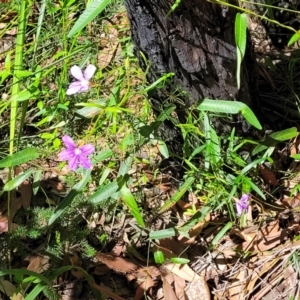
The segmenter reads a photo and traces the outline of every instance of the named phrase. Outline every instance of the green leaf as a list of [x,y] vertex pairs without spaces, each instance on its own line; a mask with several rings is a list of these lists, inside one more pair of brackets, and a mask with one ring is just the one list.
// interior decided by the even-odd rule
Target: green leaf
[[296,127],[292,127],[278,132],[272,133],[270,136],[271,138],[277,141],[285,141],[291,139],[295,137],[299,134]]
[[1,276],[10,275],[14,275],[18,276],[23,275],[32,276],[35,278],[37,278],[46,283],[47,285],[52,286],[52,284],[50,280],[48,278],[41,274],[39,274],[35,272],[25,269],[2,269],[0,272],[0,278]]
[[105,9],[108,4],[110,4],[111,0],[94,0],[85,10],[81,15],[72,28],[66,37],[70,38],[77,33],[82,29],[97,16]]
[[36,149],[37,148],[28,148],[23,150],[22,150],[12,155],[5,158],[0,161],[0,168],[11,167],[13,167],[27,162],[31,160],[35,159],[39,157],[39,155]]
[[300,160],[300,154],[293,154],[295,155],[291,155],[290,157],[296,159],[296,160]]
[[33,169],[30,169],[25,172],[11,180],[6,183],[3,189],[5,191],[10,191],[20,186],[25,180],[29,178],[34,171]]
[[168,148],[164,141],[160,140],[157,140],[158,149],[161,154],[164,158],[169,158],[169,153]]
[[172,263],[181,264],[186,264],[190,262],[190,261],[189,259],[176,257],[177,258],[170,258],[170,260]]
[[115,182],[111,182],[106,185],[102,187],[96,192],[87,199],[87,201],[94,204],[98,204],[109,198],[116,192],[119,190],[119,186],[118,182],[114,181]]
[[37,170],[34,175],[32,186],[33,188],[33,194],[36,195],[39,189],[40,185],[40,181],[42,177],[42,172],[44,171],[40,170]]
[[193,218],[190,218],[188,222],[187,222],[182,226],[178,229],[181,232],[187,232],[192,228],[198,223],[202,221],[207,215],[210,211],[212,209],[208,206],[204,206],[201,210],[197,211],[192,217]]
[[145,224],[136,201],[134,197],[126,185],[124,184],[121,189],[121,195],[123,200],[129,209],[131,213],[131,215],[135,218],[137,222],[141,227],[145,228]]
[[201,102],[197,108],[198,110],[203,111],[208,111],[218,113],[224,113],[233,114],[242,113],[242,114],[247,121],[252,125],[258,129],[262,129],[262,127],[259,122],[252,110],[245,104],[241,102],[236,101],[216,100],[207,99],[207,98]]
[[233,225],[233,223],[232,222],[228,222],[220,231],[214,238],[212,241],[212,245],[214,246],[217,245],[221,238],[225,235],[228,230],[230,230]]
[[189,177],[179,188],[177,192],[168,200],[167,200],[163,206],[159,211],[158,214],[160,214],[162,213],[171,207],[178,201],[179,201],[186,192],[194,182],[195,178],[191,177]]
[[159,251],[155,251],[154,253],[154,257],[155,263],[159,264],[163,264],[165,262],[165,258],[163,252],[158,250]]
[[289,46],[296,42],[300,39],[300,31],[298,31],[294,34],[293,35],[290,39],[288,43],[288,47]]
[[242,60],[245,54],[247,38],[247,15],[243,13],[243,14],[238,13],[236,14],[235,23],[235,40],[236,44],[239,49],[241,53],[241,58]]
[[167,228],[169,229],[165,229],[156,231],[150,231],[149,236],[149,238],[153,240],[157,240],[171,237],[176,236],[177,232],[175,228]]
[[113,151],[110,149],[107,149],[103,150],[95,156],[93,158],[93,162],[94,160],[96,164],[97,163],[105,160],[113,155]]
[[53,224],[56,219],[60,216],[71,203],[77,195],[81,192],[88,182],[90,178],[91,173],[91,169],[84,169],[83,172],[83,177],[81,181],[73,186],[73,187],[66,197],[63,200],[57,207],[52,215],[49,220],[48,225],[49,225]]
[[240,73],[242,61],[244,57],[246,48],[247,34],[247,18],[246,14],[242,14],[238,13],[236,14],[235,23],[235,40],[236,44],[237,64],[237,69],[236,73],[237,85],[238,89],[240,89]]

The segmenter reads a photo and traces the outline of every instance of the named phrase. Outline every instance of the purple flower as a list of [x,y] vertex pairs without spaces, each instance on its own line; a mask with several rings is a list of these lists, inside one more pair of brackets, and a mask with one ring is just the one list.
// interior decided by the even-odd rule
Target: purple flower
[[248,207],[248,202],[250,198],[250,195],[248,194],[243,194],[242,196],[236,204],[237,215],[240,216],[243,212],[247,211]]
[[62,137],[62,140],[66,148],[61,152],[59,154],[60,159],[63,160],[68,161],[69,169],[75,171],[78,167],[79,164],[81,164],[83,168],[88,169],[92,167],[91,161],[89,160],[88,155],[92,154],[95,150],[93,145],[89,144],[77,147],[71,137],[67,135],[66,135]]
[[73,94],[85,92],[89,90],[90,84],[89,80],[92,78],[96,70],[96,67],[90,63],[82,73],[82,70],[76,65],[75,65],[70,69],[71,75],[77,80],[73,82],[72,82],[69,87],[66,93],[68,95],[73,95]]

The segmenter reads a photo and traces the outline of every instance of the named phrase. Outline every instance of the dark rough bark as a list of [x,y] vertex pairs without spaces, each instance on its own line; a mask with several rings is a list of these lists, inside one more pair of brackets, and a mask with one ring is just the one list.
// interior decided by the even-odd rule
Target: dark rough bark
[[[225,99],[240,100],[250,105],[252,101],[248,86],[247,71],[244,67],[242,79],[243,87],[241,91],[237,91],[235,74],[236,68],[236,54],[234,38],[234,21],[235,11],[219,5],[202,0],[184,0],[176,10],[167,18],[166,14],[175,0],[126,0],[126,5],[131,26],[133,40],[137,48],[137,55],[141,50],[149,60],[151,65],[148,79],[152,82],[167,72],[175,72],[174,84],[183,88],[190,96],[185,105],[190,106],[200,99],[206,97],[214,99]],[[145,62],[140,58],[141,63],[145,66]]]
[[[248,48],[246,61],[243,65],[241,82],[243,87],[238,91],[236,81],[236,52],[234,36],[234,21],[236,11],[204,0],[182,0],[181,3],[169,17],[165,16],[175,0],[125,0],[126,6],[131,27],[133,41],[136,47],[136,52],[143,70],[147,69],[147,63],[151,64],[147,74],[149,82],[153,82],[166,73],[172,72],[176,74],[163,89],[153,91],[151,96],[154,107],[160,111],[169,94],[173,94],[181,90],[187,92],[186,95],[180,94],[180,100],[175,103],[179,112],[179,121],[184,121],[184,111],[206,97],[212,99],[239,100],[253,107],[252,93],[249,88],[256,85],[248,79],[255,80],[255,76],[251,74],[255,65],[254,56]],[[145,55],[149,62],[145,62],[141,52]],[[176,136],[176,132],[166,134]]]

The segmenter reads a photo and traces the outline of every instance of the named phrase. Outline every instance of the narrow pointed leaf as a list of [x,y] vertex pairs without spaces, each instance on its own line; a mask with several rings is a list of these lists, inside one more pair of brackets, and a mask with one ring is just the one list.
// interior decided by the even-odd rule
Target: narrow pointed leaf
[[73,186],[73,187],[66,197],[63,200],[57,207],[52,215],[49,220],[48,225],[49,225],[53,224],[56,219],[60,216],[71,203],[77,195],[81,192],[88,182],[90,178],[91,172],[90,168],[89,170],[84,169],[83,172],[83,177],[81,181]]
[[111,1],[112,0],[94,0],[85,10],[81,15],[72,28],[68,34],[67,38],[70,38],[77,33],[82,29],[97,16],[102,12]]
[[171,207],[176,204],[176,202],[180,200],[193,183],[195,179],[196,178],[190,177],[179,187],[179,188],[177,192],[168,200],[165,203],[158,213],[162,213]]
[[0,168],[11,167],[13,167],[27,162],[31,160],[35,159],[39,157],[39,155],[36,149],[34,148],[27,148],[3,159],[0,162]]

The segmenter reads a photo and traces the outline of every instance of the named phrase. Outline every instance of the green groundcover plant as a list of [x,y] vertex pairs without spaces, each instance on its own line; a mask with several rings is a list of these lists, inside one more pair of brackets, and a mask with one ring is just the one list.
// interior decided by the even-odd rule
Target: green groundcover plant
[[[53,2],[41,1],[38,12],[35,8],[35,1],[23,1],[12,1],[2,9],[8,16],[10,11],[17,11],[17,33],[13,48],[4,52],[3,66],[0,72],[0,90],[3,96],[0,102],[2,142],[0,168],[6,171],[1,194],[7,208],[4,219],[0,219],[1,242],[4,250],[0,262],[0,291],[13,299],[19,295],[26,299],[38,299],[43,294],[50,299],[58,299],[59,295],[52,283],[65,273],[73,269],[80,272],[97,298],[102,298],[94,287],[95,281],[82,266],[72,265],[64,259],[76,245],[81,249],[81,256],[90,259],[116,239],[108,228],[96,228],[95,223],[111,225],[125,217],[130,220],[131,236],[138,237],[140,242],[147,250],[147,261],[158,265],[170,262],[177,264],[187,264],[190,260],[175,255],[166,259],[162,251],[150,247],[159,245],[160,240],[181,235],[188,238],[190,230],[210,213],[220,213],[226,217],[226,222],[210,242],[213,249],[233,226],[242,228],[247,226],[247,214],[251,203],[266,201],[266,187],[260,182],[257,169],[265,163],[273,164],[272,156],[278,144],[296,137],[299,131],[294,127],[273,133],[261,139],[242,138],[236,135],[234,127],[228,135],[219,134],[211,121],[217,116],[232,121],[232,116],[238,114],[257,130],[262,130],[262,125],[250,107],[241,102],[212,99],[199,99],[198,107],[189,109],[186,123],[181,123],[174,117],[176,108],[172,102],[161,109],[160,115],[153,117],[147,95],[148,90],[161,88],[174,74],[166,74],[154,83],[147,85],[146,76],[137,65],[128,36],[120,37],[117,43],[121,46],[113,51],[112,58],[118,50],[120,62],[99,67],[97,45],[106,38],[96,40],[96,36],[110,27],[103,24],[105,19],[110,18],[110,12],[122,7],[118,1],[89,0],[86,6],[73,0]],[[176,180],[174,192],[150,214],[140,192],[150,181],[147,175],[151,169],[154,179],[160,178],[160,160],[177,160],[181,174]],[[172,219],[167,228],[156,230],[151,214],[162,216],[189,194],[195,195],[198,203],[184,213],[188,218],[180,221]],[[15,257],[24,259],[30,251],[22,244],[33,245],[43,239],[43,254],[50,257],[50,267],[41,271],[26,270],[15,263]],[[247,10],[236,16],[235,30],[237,57],[237,85],[240,86],[240,68],[246,49]],[[168,149],[168,142],[161,139],[159,132],[160,125],[166,120],[173,123],[181,132],[183,139],[182,157]],[[45,173],[54,167],[60,175],[55,178],[67,188],[58,195],[58,200],[47,190]],[[25,199],[24,185],[30,183],[30,203],[17,205],[19,193]],[[175,1],[168,14],[176,10],[181,1]],[[299,38],[297,31],[290,42],[294,42]],[[102,221],[93,220],[99,215],[103,215]],[[146,149],[150,149],[147,157],[142,156]],[[44,195],[40,204],[38,195]]]

